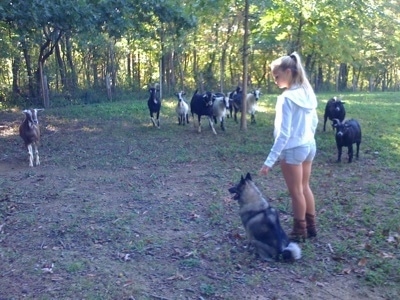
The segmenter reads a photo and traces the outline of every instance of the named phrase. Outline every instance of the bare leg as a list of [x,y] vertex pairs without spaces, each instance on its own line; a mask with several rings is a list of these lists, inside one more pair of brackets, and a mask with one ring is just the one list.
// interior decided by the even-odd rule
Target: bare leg
[[302,177],[303,193],[305,198],[306,206],[306,213],[313,215],[315,215],[315,203],[314,196],[309,184],[311,174],[312,166],[312,161],[306,161],[302,163],[303,169],[303,179]]
[[282,172],[287,186],[292,200],[292,207],[294,219],[301,220],[305,220],[306,208],[306,201],[303,190],[303,166],[299,165],[287,164],[286,161],[282,160],[281,165]]

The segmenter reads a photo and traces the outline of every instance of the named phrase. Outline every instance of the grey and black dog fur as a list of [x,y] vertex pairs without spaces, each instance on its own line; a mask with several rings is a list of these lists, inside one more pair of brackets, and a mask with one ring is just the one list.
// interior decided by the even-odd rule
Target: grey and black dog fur
[[247,173],[246,177],[241,176],[240,182],[234,186],[229,188],[229,192],[234,195],[233,199],[238,200],[240,208],[239,213],[241,220],[246,231],[247,236],[250,242],[255,248],[259,256],[265,260],[279,260],[281,255],[284,260],[292,261],[301,258],[301,249],[296,243],[290,242],[288,237],[280,225],[279,214],[275,208],[271,207],[260,191],[252,180],[250,173]]

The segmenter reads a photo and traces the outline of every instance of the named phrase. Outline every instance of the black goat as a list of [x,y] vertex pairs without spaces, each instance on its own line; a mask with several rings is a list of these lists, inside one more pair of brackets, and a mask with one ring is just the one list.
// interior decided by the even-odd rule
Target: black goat
[[[234,103],[234,98],[237,98],[237,95],[240,93],[241,96],[242,92],[240,85],[239,87],[238,85],[234,91],[228,93],[229,101],[229,112],[228,116],[231,118],[233,117]],[[241,97],[237,99],[241,99]]]
[[[148,106],[152,123],[153,123],[153,126],[158,126],[156,127],[160,128],[160,124],[159,117],[161,106],[161,102],[160,98],[158,94],[159,90],[155,88],[151,88],[149,89],[150,95],[148,101]],[[153,116],[154,112],[156,114],[156,118],[155,120]]]
[[[40,131],[39,124],[37,116],[37,112],[44,109],[30,109],[21,112],[25,114],[25,118],[23,122],[19,128],[19,133],[24,142],[29,154],[29,166],[33,168],[33,163],[34,155],[35,153],[36,158],[35,162],[37,166],[40,165],[40,162],[38,149],[40,137]],[[32,152],[34,147],[34,153]]]
[[348,147],[348,163],[352,163],[353,153],[353,144],[356,143],[356,158],[359,159],[359,152],[360,144],[362,139],[362,135],[361,128],[357,120],[353,119],[347,120],[342,123],[339,119],[334,119],[334,126],[336,129],[336,133],[335,138],[338,151],[338,157],[337,162],[341,162],[342,147]]
[[[342,101],[336,97],[332,97],[334,98],[329,99],[327,103],[325,108],[324,119],[323,131],[327,130],[326,129],[326,123],[328,118],[333,122],[334,119],[338,119],[342,123],[344,119],[346,114],[344,106],[345,102]],[[334,125],[336,124],[332,123],[332,128],[336,127]]]
[[217,134],[214,128],[213,121],[213,94],[210,92],[206,92],[206,93],[202,95],[197,93],[198,90],[196,90],[193,95],[191,101],[190,105],[192,117],[194,118],[195,113],[198,117],[198,131],[200,134],[201,130],[201,116],[205,116],[208,118],[209,124],[214,134]]

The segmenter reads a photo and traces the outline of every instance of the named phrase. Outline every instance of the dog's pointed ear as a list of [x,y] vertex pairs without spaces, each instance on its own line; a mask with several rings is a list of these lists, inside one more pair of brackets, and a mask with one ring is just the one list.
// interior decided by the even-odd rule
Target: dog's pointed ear
[[240,184],[244,184],[245,182],[245,177],[244,179],[243,174],[241,177]]
[[252,180],[250,173],[248,172],[245,179],[248,180]]

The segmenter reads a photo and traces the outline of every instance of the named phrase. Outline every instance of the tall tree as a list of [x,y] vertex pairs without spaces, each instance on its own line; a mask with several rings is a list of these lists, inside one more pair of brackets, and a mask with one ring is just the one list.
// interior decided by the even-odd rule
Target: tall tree
[[244,17],[243,25],[244,29],[243,42],[243,89],[242,87],[243,95],[241,111],[241,130],[247,131],[247,100],[246,102],[247,94],[248,72],[248,57],[249,53],[248,51],[249,29],[249,0],[245,0]]

